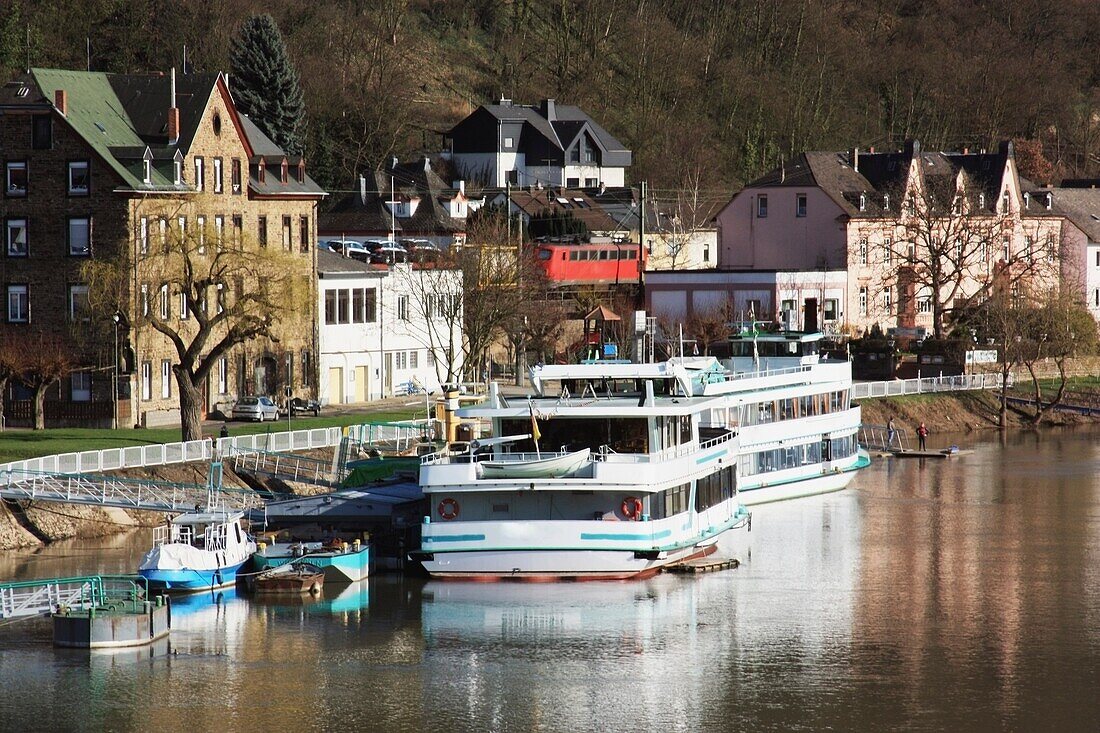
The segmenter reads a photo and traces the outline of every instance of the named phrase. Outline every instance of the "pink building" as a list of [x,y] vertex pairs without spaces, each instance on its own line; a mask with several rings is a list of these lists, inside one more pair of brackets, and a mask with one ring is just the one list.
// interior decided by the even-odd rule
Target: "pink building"
[[[838,321],[840,330],[857,333],[876,323],[885,328],[897,326],[931,328],[934,308],[945,312],[986,287],[997,274],[1022,262],[1038,273],[1036,262],[1049,262],[1047,284],[1057,284],[1063,247],[1078,250],[1081,234],[1048,199],[1023,188],[1035,188],[1018,176],[1011,142],[1002,143],[996,152],[924,152],[914,140],[898,151],[805,152],[749,184],[719,213],[719,271],[727,271],[732,282],[745,278],[745,271],[783,273],[790,282],[821,282],[824,273],[845,272],[842,297],[829,314]],[[981,226],[982,234],[958,245],[956,268],[960,286],[941,289],[935,298],[920,270],[929,257],[914,232],[923,217],[929,251],[950,236],[959,219],[966,218],[972,230]],[[795,303],[797,324],[826,323],[830,297],[802,297]],[[775,310],[786,310],[780,301]]]

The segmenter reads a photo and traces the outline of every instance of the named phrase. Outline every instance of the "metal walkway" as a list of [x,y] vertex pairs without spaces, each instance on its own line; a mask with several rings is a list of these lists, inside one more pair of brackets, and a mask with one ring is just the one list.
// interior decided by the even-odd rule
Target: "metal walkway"
[[891,440],[887,425],[862,424],[859,430],[858,441],[861,446],[886,452],[896,450],[904,451],[908,449],[906,430],[901,429],[895,429],[895,434]]
[[31,580],[0,584],[0,619],[16,619],[52,613],[63,607],[82,610],[104,607],[119,601],[133,601],[149,597],[145,579],[138,576],[122,576],[98,575],[77,577]]
[[[232,463],[234,471],[245,471],[285,480],[327,487],[339,487],[346,474],[346,452],[342,448],[337,451],[333,462],[302,456],[296,454],[261,450],[254,450],[243,453],[232,452],[228,458]],[[348,439],[341,440],[341,445],[346,446]]]
[[208,507],[229,510],[242,510],[264,504],[263,498],[249,489],[226,488],[222,486],[222,464],[214,461],[211,465],[208,485],[160,482],[90,474],[50,473],[26,470],[6,471],[0,476],[0,497],[7,499],[57,502],[153,511],[180,512],[202,510]]

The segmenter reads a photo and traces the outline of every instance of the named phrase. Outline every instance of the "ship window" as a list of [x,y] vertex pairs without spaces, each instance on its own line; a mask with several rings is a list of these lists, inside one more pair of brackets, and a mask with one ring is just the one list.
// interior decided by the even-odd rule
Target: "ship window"
[[509,504],[492,504],[492,512],[509,512]]
[[239,524],[234,524],[234,528],[235,532],[236,542],[238,545],[242,543],[241,532]]

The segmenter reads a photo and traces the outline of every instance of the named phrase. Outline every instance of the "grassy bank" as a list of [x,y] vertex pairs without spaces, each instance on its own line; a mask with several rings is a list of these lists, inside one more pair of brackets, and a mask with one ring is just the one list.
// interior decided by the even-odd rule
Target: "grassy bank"
[[[37,431],[26,429],[10,429],[0,434],[0,463],[47,455],[140,445],[171,443],[180,440],[180,429],[175,427],[144,429],[52,429]],[[313,417],[294,417],[289,428],[296,430],[323,428],[373,422],[411,419],[415,411],[398,409],[372,412]],[[289,427],[286,419],[277,422],[261,423],[228,423],[230,436],[286,431]],[[204,433],[209,437],[216,437],[220,430],[220,423],[206,423]],[[423,418],[423,408],[416,415]]]
[[[955,433],[999,428],[1000,396],[992,391],[959,392],[930,393],[860,400],[862,423],[869,425],[885,425],[892,417],[898,427],[913,436],[921,421],[925,422],[930,431]],[[1044,418],[1042,425],[1073,425],[1095,422],[1095,419],[1068,412],[1049,411]],[[1028,416],[1010,406],[1008,412],[1008,427],[1033,429]]]

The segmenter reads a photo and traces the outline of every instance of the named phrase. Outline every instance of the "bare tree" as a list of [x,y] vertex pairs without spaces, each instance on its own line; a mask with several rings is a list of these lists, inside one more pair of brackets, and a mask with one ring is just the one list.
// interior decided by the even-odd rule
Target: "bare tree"
[[463,306],[463,271],[452,253],[430,263],[395,264],[391,270],[402,295],[409,297],[408,313],[393,314],[398,317],[390,322],[404,321],[407,332],[426,348],[432,356],[439,384],[456,383],[461,381],[465,351],[463,346],[462,329],[464,315]]
[[918,310],[930,314],[934,339],[944,338],[947,320],[957,303],[989,295],[994,283],[1023,282],[1037,274],[1041,267],[1053,261],[1052,242],[1042,252],[1031,237],[1025,252],[1018,249],[1017,222],[1004,200],[997,200],[962,170],[946,174],[925,176],[909,184],[894,201],[900,201],[900,212],[886,214],[896,226],[884,241],[860,240],[856,257],[865,263],[869,260],[880,267],[882,291],[892,294],[882,300],[884,307],[912,320]]
[[0,340],[0,432],[4,429],[5,422],[4,415],[5,396],[9,385],[13,379],[18,379],[23,371],[26,353],[25,348],[17,345],[14,340],[7,338]]
[[687,322],[686,327],[698,344],[701,355],[706,356],[710,355],[711,345],[729,338],[731,328],[730,324],[734,319],[734,315],[729,300],[709,308],[694,310]]
[[673,199],[664,201],[655,198],[646,203],[654,215],[654,230],[650,235],[650,240],[655,246],[650,262],[651,268],[673,270],[702,266],[704,261],[693,256],[693,251],[699,243],[699,230],[707,223],[712,205],[701,193],[702,167],[695,167],[685,175]]
[[254,243],[223,237],[223,233],[211,227],[188,227],[185,233],[171,226],[162,246],[153,247],[132,259],[126,246],[114,259],[89,260],[81,271],[89,287],[89,308],[101,314],[125,313],[135,330],[147,329],[163,336],[175,351],[176,361],[171,368],[178,384],[183,441],[201,439],[202,385],[220,359],[236,346],[261,338],[277,344],[280,326],[292,327],[311,311],[311,287],[309,267],[303,266],[301,256],[278,248],[258,248]]
[[41,430],[45,428],[45,416],[44,403],[47,390],[72,370],[74,363],[73,356],[68,346],[61,336],[43,331],[37,331],[26,338],[19,379],[33,390],[34,430]]

